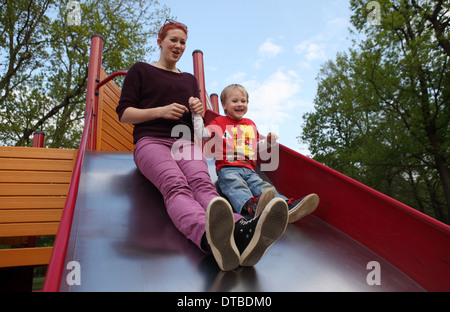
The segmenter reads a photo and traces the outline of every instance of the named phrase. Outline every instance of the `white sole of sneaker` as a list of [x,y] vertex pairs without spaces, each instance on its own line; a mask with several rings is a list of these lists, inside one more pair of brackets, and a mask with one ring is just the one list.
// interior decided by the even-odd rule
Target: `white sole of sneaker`
[[256,226],[254,235],[246,248],[242,253],[240,259],[240,266],[254,266],[263,256],[271,245],[279,239],[284,233],[287,227],[288,221],[288,208],[285,200],[278,198],[273,198],[267,205],[261,214],[260,218]]
[[313,193],[308,195],[300,202],[298,206],[293,209],[289,211],[289,223],[293,223],[315,211],[318,205],[320,200],[318,195]]
[[216,197],[210,202],[207,209],[206,220],[206,236],[213,255],[219,267],[223,271],[228,271],[236,269],[239,265],[239,252],[234,240],[234,217],[232,209],[228,202],[224,199],[220,197]]
[[258,202],[257,208],[255,214],[255,218],[258,217],[270,201],[274,198],[275,198],[275,191],[272,189],[266,189],[261,195]]

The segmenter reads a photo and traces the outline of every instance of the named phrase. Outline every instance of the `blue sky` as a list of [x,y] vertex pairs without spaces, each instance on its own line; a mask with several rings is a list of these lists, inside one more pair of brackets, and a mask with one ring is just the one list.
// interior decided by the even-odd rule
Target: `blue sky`
[[[193,73],[192,51],[199,49],[203,51],[207,92],[219,94],[228,84],[237,83],[244,85],[250,94],[249,110],[246,116],[256,123],[261,134],[266,134],[270,131],[276,132],[280,138],[278,142],[305,155],[310,155],[306,145],[300,143],[296,137],[300,136],[304,113],[314,111],[313,102],[317,88],[316,78],[321,65],[330,59],[334,59],[337,52],[346,51],[351,44],[349,31],[351,14],[348,0],[280,0],[276,1],[236,0],[219,1],[215,0],[160,0],[160,4],[167,5],[176,19],[188,26],[189,34],[186,52],[178,64],[180,70]],[[160,54],[154,56],[156,61]]]

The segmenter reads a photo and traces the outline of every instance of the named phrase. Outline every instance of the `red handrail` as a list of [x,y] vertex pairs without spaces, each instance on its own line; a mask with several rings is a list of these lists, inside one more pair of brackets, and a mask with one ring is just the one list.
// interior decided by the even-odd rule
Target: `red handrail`
[[95,90],[99,90],[100,88],[101,87],[118,76],[123,76],[127,74],[127,71],[118,71],[116,72],[115,72],[100,82],[98,83],[95,89]]

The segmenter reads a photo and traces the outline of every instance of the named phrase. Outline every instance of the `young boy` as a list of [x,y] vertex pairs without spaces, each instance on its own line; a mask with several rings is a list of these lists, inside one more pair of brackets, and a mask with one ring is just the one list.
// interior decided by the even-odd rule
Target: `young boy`
[[214,134],[222,139],[222,144],[215,144],[216,168],[220,190],[228,199],[236,212],[248,218],[258,217],[268,202],[274,197],[282,198],[287,201],[289,212],[289,223],[293,223],[314,211],[318,207],[319,197],[315,194],[310,194],[299,200],[289,199],[278,193],[271,184],[263,180],[255,171],[257,150],[263,151],[276,144],[278,137],[275,133],[269,133],[266,139],[260,140],[255,123],[244,116],[247,112],[249,95],[243,86],[234,84],[225,88],[221,94],[221,101],[226,116],[220,116],[214,119],[208,126],[204,127],[203,120],[200,115],[193,114],[194,131],[199,140],[209,140]]

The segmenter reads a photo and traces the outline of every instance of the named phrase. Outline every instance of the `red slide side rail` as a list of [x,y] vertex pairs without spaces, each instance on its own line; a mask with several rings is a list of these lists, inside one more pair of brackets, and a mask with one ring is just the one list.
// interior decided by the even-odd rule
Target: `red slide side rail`
[[76,201],[78,192],[79,182],[83,160],[86,149],[95,149],[97,128],[96,122],[97,118],[95,113],[98,109],[98,99],[95,95],[97,81],[100,77],[103,38],[101,36],[95,35],[91,37],[91,46],[90,59],[88,73],[88,80],[86,105],[85,124],[70,184],[57,235],[55,241],[51,258],[47,270],[46,276],[43,287],[43,292],[54,292],[59,291],[65,259],[71,228]]
[[55,241],[51,258],[47,270],[46,276],[43,287],[43,292],[55,292],[59,290],[64,264],[69,238],[73,217],[78,191],[79,181],[81,172],[81,168],[86,148],[88,133],[87,129],[91,126],[92,110],[89,110],[86,121],[85,126],[77,156],[70,184],[57,235]]
[[314,214],[324,221],[348,235],[388,261],[414,280],[428,291],[450,291],[450,226],[443,223],[344,175],[328,167],[298,153],[284,146],[280,146],[280,160],[278,170],[271,172],[265,172],[270,179],[281,193],[289,197],[296,197],[311,193],[317,193],[320,197],[320,204]]

